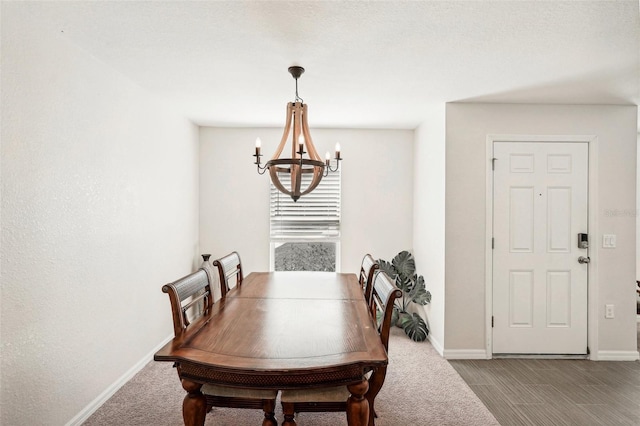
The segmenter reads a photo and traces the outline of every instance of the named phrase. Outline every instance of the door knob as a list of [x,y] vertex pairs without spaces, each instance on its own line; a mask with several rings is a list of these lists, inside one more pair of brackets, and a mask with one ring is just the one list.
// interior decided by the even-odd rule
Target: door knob
[[586,264],[590,263],[590,258],[588,257],[581,256],[578,258],[578,262],[581,264]]

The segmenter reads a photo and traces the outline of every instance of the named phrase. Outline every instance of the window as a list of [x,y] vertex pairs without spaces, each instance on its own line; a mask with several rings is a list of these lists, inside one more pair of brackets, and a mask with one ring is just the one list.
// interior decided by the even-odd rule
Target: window
[[[340,170],[323,177],[319,185],[310,193],[301,197],[296,203],[289,196],[278,191],[271,182],[270,189],[270,227],[271,249],[271,269],[277,271],[339,271],[340,247],[339,243],[340,233],[340,215],[341,179]],[[286,187],[290,184],[289,174],[279,174],[280,182]],[[311,180],[307,174],[303,179],[303,186]]]

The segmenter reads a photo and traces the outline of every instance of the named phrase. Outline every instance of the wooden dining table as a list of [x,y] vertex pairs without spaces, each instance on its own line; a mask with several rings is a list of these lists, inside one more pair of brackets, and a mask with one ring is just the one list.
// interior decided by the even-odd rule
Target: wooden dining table
[[388,358],[366,304],[361,287],[355,274],[319,272],[253,272],[244,278],[243,282],[215,304],[199,328],[180,338],[175,338],[156,353],[154,360],[175,362],[184,387],[188,393],[183,404],[183,416],[187,425],[203,425],[206,409],[200,389],[206,383],[242,388],[295,389],[343,385],[349,390],[346,417],[348,426],[364,426],[369,424],[368,382],[364,376],[368,371],[387,366]]

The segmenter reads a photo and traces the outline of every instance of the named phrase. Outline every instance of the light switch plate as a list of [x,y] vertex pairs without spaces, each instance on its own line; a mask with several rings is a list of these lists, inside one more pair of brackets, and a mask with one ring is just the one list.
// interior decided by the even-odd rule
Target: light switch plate
[[616,246],[616,235],[614,234],[604,234],[603,236],[603,240],[602,247],[605,248],[615,248]]

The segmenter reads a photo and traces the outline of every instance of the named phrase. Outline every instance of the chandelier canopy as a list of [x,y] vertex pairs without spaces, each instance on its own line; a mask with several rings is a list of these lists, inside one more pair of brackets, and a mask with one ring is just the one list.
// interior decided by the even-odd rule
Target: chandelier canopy
[[[307,106],[298,95],[297,83],[299,78],[305,70],[299,66],[292,66],[287,69],[296,81],[295,101],[287,103],[287,113],[283,136],[272,158],[263,166],[261,162],[261,142],[259,137],[256,141],[255,154],[258,174],[263,174],[268,170],[274,186],[280,191],[290,196],[295,201],[314,190],[318,185],[323,177],[329,173],[337,171],[341,160],[340,153],[340,145],[336,143],[336,149],[334,158],[336,163],[335,168],[331,168],[331,157],[327,151],[324,162],[317,152],[310,135],[307,117]],[[290,134],[291,134],[291,158],[281,158]],[[281,173],[288,177],[285,185],[281,181]],[[303,175],[311,178],[303,180]]]

